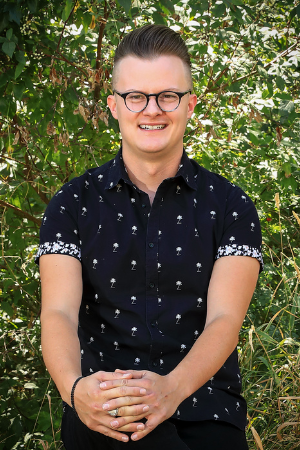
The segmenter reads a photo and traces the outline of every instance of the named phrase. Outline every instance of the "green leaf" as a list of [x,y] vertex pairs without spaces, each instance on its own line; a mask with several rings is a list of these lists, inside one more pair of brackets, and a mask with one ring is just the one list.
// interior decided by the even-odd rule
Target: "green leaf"
[[284,163],[282,166],[283,171],[284,170],[286,178],[287,176],[288,178],[291,174],[291,167],[290,163]]
[[10,25],[9,22],[8,18],[8,14],[2,14],[4,13],[0,14],[0,33],[1,33]]
[[67,100],[68,101],[74,104],[78,105],[78,103],[79,101],[77,96],[76,93],[72,87],[68,87],[64,93],[64,96]]
[[2,301],[0,307],[1,310],[7,313],[9,317],[13,317],[14,313],[14,311],[12,307],[8,302]]
[[15,73],[15,79],[17,79],[22,72],[25,66],[24,64],[20,63],[16,66]]
[[119,124],[117,120],[112,117],[110,110],[109,112],[108,123],[108,127],[112,129],[115,133],[119,133],[120,132],[119,128]]
[[30,12],[34,14],[35,12],[36,14],[37,10],[38,0],[27,0],[27,5]]
[[279,89],[283,91],[285,87],[285,82],[283,78],[279,76],[276,76],[276,85]]
[[268,78],[268,74],[267,72],[262,65],[258,64],[257,67],[257,69],[258,73],[266,79]]
[[85,34],[86,33],[88,32],[90,24],[92,19],[92,15],[89,13],[85,13],[84,15],[83,13],[82,23]]
[[249,138],[251,142],[255,145],[259,145],[259,142],[258,133],[253,131],[250,131],[249,134]]
[[232,16],[236,18],[239,23],[244,23],[244,19],[242,14],[240,10],[236,8],[235,10],[231,11]]
[[18,51],[15,56],[17,61],[22,64],[24,65],[26,64],[25,53],[22,51]]
[[13,30],[11,27],[8,31],[7,29],[6,36],[6,38],[9,40],[11,40],[13,34]]
[[14,52],[16,45],[14,42],[10,41],[7,41],[2,44],[2,48],[3,52],[7,54],[11,59]]
[[221,2],[217,4],[216,5],[213,9],[212,7],[213,13],[213,15],[218,18],[223,16],[226,12],[226,7],[224,3],[222,2]]
[[175,10],[174,9],[174,2],[172,2],[169,0],[160,0],[160,4],[162,5],[169,11],[173,14]]
[[295,107],[294,102],[290,101],[282,101],[279,106],[279,108],[278,110],[280,115],[283,116],[288,116],[293,110],[294,112]]
[[191,4],[192,10],[196,13],[207,11],[209,8],[209,0],[203,0],[199,2],[197,0],[196,4]]
[[20,25],[20,22],[22,14],[21,11],[17,5],[10,5],[13,7],[10,7],[9,14],[10,21],[14,21],[15,22],[19,25]]
[[72,10],[73,6],[73,1],[71,0],[67,0],[62,14],[62,20],[65,22],[68,18]]
[[25,89],[25,85],[23,83],[13,84],[13,92],[17,100],[21,100],[23,95],[23,93]]
[[128,15],[131,8],[131,0],[117,0],[117,2],[118,2],[120,6],[124,8],[126,14]]
[[160,24],[165,25],[166,25],[166,20],[165,22],[163,15],[158,12],[154,12],[152,16],[154,20],[155,24],[160,25]]
[[4,74],[0,75],[0,89],[4,86],[9,82],[9,78],[5,75],[7,74]]

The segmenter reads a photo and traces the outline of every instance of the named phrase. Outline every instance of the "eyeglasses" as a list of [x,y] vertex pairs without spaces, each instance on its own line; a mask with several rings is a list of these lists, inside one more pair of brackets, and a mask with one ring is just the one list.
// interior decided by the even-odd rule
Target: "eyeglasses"
[[123,94],[115,90],[113,92],[117,94],[124,99],[125,104],[128,109],[132,112],[140,112],[144,110],[148,105],[150,97],[155,97],[157,105],[161,110],[165,112],[169,112],[173,111],[177,109],[181,101],[182,97],[188,93],[192,94],[190,90],[184,92],[164,91],[160,92],[156,94],[147,94],[137,91],[128,92]]

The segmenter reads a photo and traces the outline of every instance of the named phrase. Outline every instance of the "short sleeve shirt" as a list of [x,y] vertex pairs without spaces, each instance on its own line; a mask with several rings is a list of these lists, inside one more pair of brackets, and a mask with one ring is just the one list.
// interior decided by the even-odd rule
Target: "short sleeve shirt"
[[[40,230],[40,244],[36,260],[43,254],[63,254],[77,258],[82,263],[83,293],[79,316],[78,332],[81,349],[82,371],[84,377],[99,370],[113,371],[117,368],[124,369],[148,370],[164,375],[173,370],[189,351],[204,329],[206,319],[208,286],[215,260],[224,256],[247,256],[256,258],[262,266],[260,226],[256,210],[248,195],[224,178],[201,167],[184,152],[176,176],[163,181],[158,188],[152,206],[147,194],[137,188],[130,180],[123,163],[121,150],[114,159],[100,167],[91,169],[64,185],[54,196],[47,207]],[[173,417],[184,420],[220,420],[232,423],[242,429],[246,426],[246,403],[241,394],[241,378],[235,350],[216,374],[195,393],[180,404]]]

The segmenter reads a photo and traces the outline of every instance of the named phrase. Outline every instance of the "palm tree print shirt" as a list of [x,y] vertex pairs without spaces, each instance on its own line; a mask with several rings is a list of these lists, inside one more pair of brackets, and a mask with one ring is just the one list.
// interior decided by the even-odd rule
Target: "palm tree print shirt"
[[[66,184],[54,195],[47,208],[42,222],[37,262],[41,255],[55,253],[73,256],[82,262],[83,294],[80,310],[78,334],[81,346],[82,372],[84,376],[100,370],[111,371],[117,369],[147,369],[163,375],[173,370],[191,348],[203,330],[206,317],[207,290],[215,260],[228,255],[244,255],[258,259],[262,265],[260,226],[256,210],[251,200],[242,190],[225,179],[201,167],[184,152],[177,174],[161,183],[151,207],[147,194],[138,189],[130,180],[124,167],[121,150],[114,159],[100,167],[89,170]],[[179,406],[174,417],[184,420],[220,420],[229,422],[243,429],[246,424],[246,404],[241,394],[241,379],[237,361],[237,352],[234,351],[214,377]]]

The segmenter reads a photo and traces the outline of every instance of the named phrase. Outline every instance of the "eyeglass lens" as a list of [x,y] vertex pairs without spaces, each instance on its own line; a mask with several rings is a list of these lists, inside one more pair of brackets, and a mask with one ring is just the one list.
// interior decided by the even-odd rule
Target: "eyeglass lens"
[[[159,107],[164,111],[171,111],[177,108],[179,104],[180,100],[179,96],[173,92],[169,92],[165,91],[160,94],[157,99]],[[134,92],[126,95],[126,105],[130,110],[134,112],[138,112],[142,110],[146,107],[147,101],[147,97],[142,93],[138,93]]]

